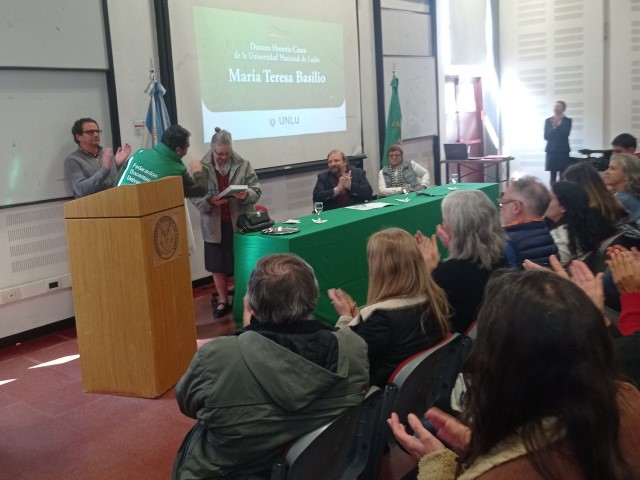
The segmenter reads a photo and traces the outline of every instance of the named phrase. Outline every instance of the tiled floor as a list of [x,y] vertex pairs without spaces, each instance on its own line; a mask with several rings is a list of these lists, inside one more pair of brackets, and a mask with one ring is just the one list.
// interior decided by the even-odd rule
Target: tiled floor
[[[180,413],[172,391],[155,400],[86,393],[82,389],[75,329],[68,329],[0,350],[0,479],[25,480],[63,479],[67,480],[136,479],[152,480],[169,478],[175,454],[185,434],[194,422]],[[202,287],[194,291],[198,343],[235,330],[235,325],[231,319],[212,320],[211,287]],[[55,360],[61,363],[42,365]]]

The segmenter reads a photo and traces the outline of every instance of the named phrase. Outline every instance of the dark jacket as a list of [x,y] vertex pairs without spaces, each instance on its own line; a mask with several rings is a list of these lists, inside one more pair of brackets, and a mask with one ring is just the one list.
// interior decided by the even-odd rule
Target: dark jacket
[[390,376],[398,365],[411,356],[435,345],[443,338],[443,334],[428,308],[425,295],[420,297],[391,299],[367,306],[362,308],[359,316],[354,319],[347,317],[341,317],[337,325],[342,327],[349,323],[354,331],[367,342],[370,368],[370,384],[380,387],[385,387]]
[[[313,202],[323,202],[325,211],[337,208],[333,192],[333,190],[339,183],[338,177],[327,171],[319,174],[317,180],[313,193]],[[349,198],[352,204],[359,204],[371,199],[373,192],[372,188],[366,177],[366,172],[362,169],[355,167],[349,167],[351,174],[351,188],[349,191]]]
[[558,250],[543,220],[503,227],[508,236],[506,254],[509,265],[522,269],[522,264],[524,260],[528,259],[541,265],[548,266],[550,255],[558,255]]
[[483,298],[485,285],[494,271],[507,266],[506,259],[502,258],[488,270],[483,268],[480,264],[469,259],[449,259],[439,264],[432,274],[434,280],[445,292],[452,310],[451,323],[453,332],[464,334],[471,324],[475,321],[477,312]]
[[326,423],[362,400],[368,380],[368,366],[365,341],[347,329],[337,331],[315,320],[305,320],[282,326],[263,324],[248,327],[237,335],[215,338],[201,347],[175,389],[176,399],[182,413],[199,421],[181,445],[174,466],[173,479],[234,479],[269,473],[270,467],[287,443]]
[[545,120],[544,134],[544,138],[547,142],[545,152],[564,153],[570,152],[569,140],[568,139],[572,125],[572,119],[564,116],[561,122],[556,128],[552,127],[551,117]]

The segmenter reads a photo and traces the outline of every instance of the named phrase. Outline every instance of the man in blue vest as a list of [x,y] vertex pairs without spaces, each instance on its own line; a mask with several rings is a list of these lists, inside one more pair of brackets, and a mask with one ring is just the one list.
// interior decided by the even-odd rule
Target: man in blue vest
[[548,266],[550,255],[557,255],[558,250],[544,220],[544,214],[550,202],[550,194],[544,185],[536,178],[532,176],[525,176],[516,180],[511,180],[509,185],[499,202],[501,223],[507,235],[506,257],[510,265],[521,268],[524,260],[528,259],[538,264]]

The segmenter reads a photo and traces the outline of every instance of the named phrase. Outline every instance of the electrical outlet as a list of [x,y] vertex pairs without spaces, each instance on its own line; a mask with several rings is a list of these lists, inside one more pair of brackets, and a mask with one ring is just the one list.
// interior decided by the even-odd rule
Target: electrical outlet
[[21,297],[19,288],[15,288],[13,289],[9,289],[2,291],[2,299],[3,303],[8,303],[19,300]]

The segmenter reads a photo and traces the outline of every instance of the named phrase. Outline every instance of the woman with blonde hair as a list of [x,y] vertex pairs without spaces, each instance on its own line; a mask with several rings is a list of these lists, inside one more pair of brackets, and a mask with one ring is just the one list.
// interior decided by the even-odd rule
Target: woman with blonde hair
[[367,244],[367,257],[369,268],[369,280],[367,304],[359,309],[352,298],[340,289],[329,289],[329,296],[340,318],[336,325],[342,328],[350,327],[367,342],[370,367],[370,385],[384,386],[393,370],[405,359],[438,343],[449,331],[448,313],[449,309],[444,291],[434,283],[413,237],[407,232],[398,228],[389,228],[372,235]]

